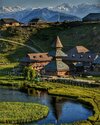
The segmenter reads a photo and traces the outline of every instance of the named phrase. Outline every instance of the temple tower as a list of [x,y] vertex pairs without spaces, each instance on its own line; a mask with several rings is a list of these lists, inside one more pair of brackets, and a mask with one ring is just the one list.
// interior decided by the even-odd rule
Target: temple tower
[[53,57],[50,63],[45,66],[45,71],[46,75],[57,76],[64,76],[69,74],[69,66],[62,61],[62,57],[63,58],[67,56],[62,50],[63,46],[58,36],[57,36],[56,40],[54,42],[51,47],[54,49],[48,53],[48,55]]

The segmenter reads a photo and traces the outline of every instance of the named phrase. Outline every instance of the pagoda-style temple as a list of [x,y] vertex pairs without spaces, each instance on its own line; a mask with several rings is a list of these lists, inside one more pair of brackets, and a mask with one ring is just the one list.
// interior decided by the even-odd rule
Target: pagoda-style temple
[[69,66],[62,61],[62,57],[63,58],[67,56],[62,50],[63,46],[58,36],[57,36],[56,40],[54,42],[51,47],[54,49],[47,54],[52,57],[53,57],[51,61],[50,60],[50,64],[49,62],[44,68],[45,72],[46,75],[57,76],[62,76],[69,75]]

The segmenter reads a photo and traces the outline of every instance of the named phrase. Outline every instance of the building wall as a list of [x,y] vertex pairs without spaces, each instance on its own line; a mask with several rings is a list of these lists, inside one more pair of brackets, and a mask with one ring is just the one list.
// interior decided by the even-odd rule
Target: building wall
[[57,74],[59,76],[65,76],[67,72],[68,71],[58,71]]
[[3,25],[8,27],[11,26],[20,26],[20,24],[18,23],[13,23],[11,24],[5,24]]
[[69,72],[65,71],[47,71],[46,70],[45,75],[56,76],[62,76],[69,75]]
[[19,26],[21,24],[17,23],[12,23],[12,26]]
[[39,71],[45,67],[43,66],[46,66],[49,62],[50,61],[46,61],[42,62],[38,62],[32,63],[33,70],[34,69],[37,71]]
[[9,24],[4,24],[4,26],[8,26],[7,27],[11,25]]

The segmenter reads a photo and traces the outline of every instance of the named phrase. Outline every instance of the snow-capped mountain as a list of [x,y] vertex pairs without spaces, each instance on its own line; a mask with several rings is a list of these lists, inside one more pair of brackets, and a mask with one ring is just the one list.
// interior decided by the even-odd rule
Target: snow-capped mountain
[[79,20],[85,16],[90,13],[100,13],[100,4],[97,5],[93,4],[89,5],[91,4],[80,4],[76,6],[72,6],[66,3],[64,3],[55,7],[41,8],[37,8],[39,9],[32,8],[28,9],[20,7],[21,6],[11,7],[1,7],[0,10],[0,18],[13,18],[21,22],[26,23],[33,19],[34,18],[41,18],[47,21],[52,22],[59,21],[61,22],[66,20],[67,21],[74,21]]
[[13,18],[21,22],[22,18],[23,18],[29,14],[32,10],[33,9],[25,9],[25,10],[13,12],[0,13],[0,19],[3,18]]
[[62,4],[55,7],[53,8],[56,10],[66,11],[67,12],[68,11],[69,12],[72,8],[69,4],[65,3]]
[[15,12],[24,10],[26,9],[20,6],[13,6],[15,7],[8,6],[4,7],[6,6],[2,6],[1,8],[0,6],[0,13],[11,12]]
[[[64,3],[55,7],[41,8],[36,9],[34,8],[27,9],[20,6],[10,7],[4,7],[6,6],[0,7],[0,18],[14,18],[20,21],[25,22],[26,22],[32,19],[33,18],[39,17],[37,18],[43,18],[48,21],[55,21],[53,20],[58,21],[56,20],[62,21],[67,19],[67,20],[77,20],[77,17],[83,18],[85,16],[90,13],[100,13],[100,4],[80,4],[75,6],[75,5],[73,6],[66,3]],[[70,15],[70,19],[69,19],[69,15]],[[75,15],[74,17],[71,15]],[[61,20],[57,19],[60,18]],[[73,19],[71,18],[72,16],[73,18]]]
[[69,14],[75,15],[81,17],[83,17],[90,13],[100,13],[100,4],[80,4],[76,6],[70,6],[69,4],[65,3],[62,4],[53,8],[50,8],[50,9],[58,11]]
[[62,22],[66,20],[69,21],[74,21],[79,20],[81,19],[75,16],[63,13],[55,11],[50,10],[46,8],[42,8],[44,9],[37,9],[31,10],[33,11],[28,14],[30,15],[25,16],[22,20],[22,22],[29,22],[31,19],[36,18],[41,18],[45,20],[46,21],[51,22],[55,22],[59,21]]
[[59,21],[61,22],[66,20],[69,21],[73,21],[80,20],[80,18],[69,14],[64,14],[66,13],[59,12],[45,8],[39,8],[37,9],[26,9],[21,11],[13,12],[2,13],[0,14],[0,18],[13,18],[21,22],[26,23],[33,19],[34,18],[41,18],[49,22],[54,22]]

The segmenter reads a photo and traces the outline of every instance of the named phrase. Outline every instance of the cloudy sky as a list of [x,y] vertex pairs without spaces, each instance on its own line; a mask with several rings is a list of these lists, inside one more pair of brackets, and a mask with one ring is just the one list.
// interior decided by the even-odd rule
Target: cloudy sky
[[68,3],[72,5],[75,5],[83,3],[87,3],[92,4],[97,3],[95,4],[100,4],[100,0],[0,0],[0,7],[5,6],[17,6],[17,5],[25,7],[47,7],[60,5],[62,3]]

